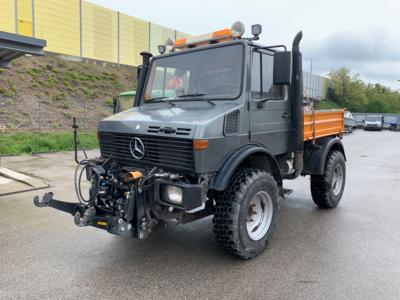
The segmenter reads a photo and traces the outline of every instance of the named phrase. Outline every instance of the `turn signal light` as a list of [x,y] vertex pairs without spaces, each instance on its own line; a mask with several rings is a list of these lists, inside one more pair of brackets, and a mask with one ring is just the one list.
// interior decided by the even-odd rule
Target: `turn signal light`
[[194,140],[193,142],[193,146],[194,150],[204,150],[208,149],[209,143],[209,141],[207,140]]

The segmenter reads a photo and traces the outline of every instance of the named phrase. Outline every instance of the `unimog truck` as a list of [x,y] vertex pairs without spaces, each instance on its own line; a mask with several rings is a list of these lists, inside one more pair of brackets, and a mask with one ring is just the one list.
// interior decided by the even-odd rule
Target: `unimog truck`
[[[261,30],[261,25],[252,25],[252,37],[243,38],[244,26],[238,21],[233,27],[208,34],[170,41],[159,47],[160,55],[155,56],[142,51],[143,63],[138,69],[138,83],[133,107],[102,120],[98,128],[101,157],[79,161],[75,179],[78,203],[57,201],[51,192],[34,199],[35,206],[48,206],[72,214],[77,226],[94,226],[113,234],[143,239],[149,236],[153,228],[159,224],[184,224],[212,215],[216,241],[223,249],[237,257],[247,259],[255,257],[265,249],[276,228],[280,202],[288,191],[284,186],[285,180],[292,180],[302,176],[310,176],[312,200],[321,208],[335,208],[342,197],[346,177],[345,154],[341,139],[344,128],[344,110],[303,112],[302,58],[299,46],[303,34],[299,32],[294,39],[291,51],[282,45],[265,46],[257,43]],[[82,187],[86,179],[89,183],[87,197]]]

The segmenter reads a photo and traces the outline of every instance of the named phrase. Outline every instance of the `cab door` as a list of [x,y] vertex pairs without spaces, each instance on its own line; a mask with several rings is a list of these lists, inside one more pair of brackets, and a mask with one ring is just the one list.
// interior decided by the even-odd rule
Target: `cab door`
[[272,53],[260,50],[257,50],[252,52],[250,98],[249,104],[250,112],[250,137],[251,141],[261,144],[269,150],[271,154],[278,155],[288,152],[290,128],[288,90],[286,86],[277,85],[273,85],[273,66],[274,58]]

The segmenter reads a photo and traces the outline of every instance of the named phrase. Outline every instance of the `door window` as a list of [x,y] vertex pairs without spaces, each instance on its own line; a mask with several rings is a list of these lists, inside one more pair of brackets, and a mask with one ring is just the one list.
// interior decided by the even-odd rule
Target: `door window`
[[261,52],[253,52],[253,56],[251,76],[251,94],[254,99],[264,99],[283,100],[283,85],[273,85],[273,64],[274,60],[272,55],[260,53]]

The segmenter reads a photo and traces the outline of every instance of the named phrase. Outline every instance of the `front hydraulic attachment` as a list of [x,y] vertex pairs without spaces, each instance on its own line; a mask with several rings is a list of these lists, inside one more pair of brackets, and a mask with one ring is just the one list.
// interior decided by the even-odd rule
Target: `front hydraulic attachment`
[[33,200],[35,206],[40,207],[51,207],[58,210],[68,213],[74,216],[74,221],[76,225],[80,226],[84,226],[91,225],[93,219],[95,215],[95,209],[79,203],[73,203],[60,201],[53,198],[54,193],[50,192],[45,194],[41,199],[39,196],[35,196]]
[[123,236],[127,236],[131,237],[136,235],[140,238],[144,237],[143,235],[135,234],[133,230],[134,229],[131,223],[117,216],[103,215],[97,215],[96,210],[93,206],[76,203],[65,202],[54,199],[53,198],[54,193],[50,192],[45,194],[42,198],[35,196],[33,200],[36,207],[50,207],[70,214],[74,216],[74,223],[78,226],[82,227],[87,226],[94,226],[94,227],[106,230],[111,233]]

